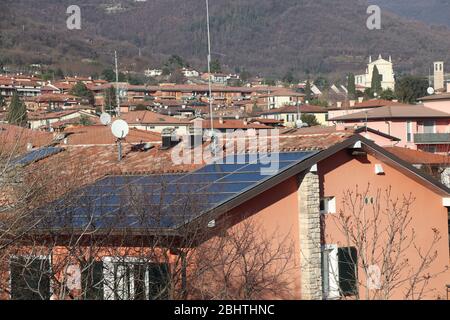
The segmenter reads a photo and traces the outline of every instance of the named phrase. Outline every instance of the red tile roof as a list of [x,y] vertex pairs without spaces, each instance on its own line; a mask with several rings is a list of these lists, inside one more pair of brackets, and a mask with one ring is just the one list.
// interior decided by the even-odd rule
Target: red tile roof
[[385,147],[386,150],[395,155],[401,159],[411,164],[422,164],[437,165],[437,164],[450,166],[450,156],[435,154],[422,151],[405,148],[397,147]]
[[[261,124],[248,122],[245,120],[239,119],[241,120],[233,119],[224,119],[222,120],[216,119],[213,120],[214,129],[273,129],[272,127]],[[203,128],[208,129],[212,126],[211,125],[210,119],[206,119],[202,121],[202,124]],[[199,120],[195,120],[193,121],[197,121]]]
[[27,144],[29,143],[36,148],[48,145],[52,143],[53,139],[53,134],[48,132],[42,132],[16,126],[5,124],[0,124],[0,154],[6,155],[4,152],[8,152],[21,153],[25,152],[27,148]]
[[403,119],[426,118],[446,118],[450,119],[450,113],[447,113],[428,108],[422,105],[396,105],[394,106],[389,106],[372,109],[366,111],[350,114],[329,119],[331,121],[348,121],[370,119]]
[[171,125],[181,125],[185,124],[186,125],[190,124],[190,121],[178,119],[174,117],[164,115],[150,111],[133,111],[126,113],[122,114],[121,118],[126,121],[130,124],[147,124],[166,125],[164,124]]
[[304,105],[300,105],[299,107],[292,105],[288,105],[277,109],[273,109],[262,114],[276,114],[291,113],[295,113],[295,114],[299,111],[302,113],[327,113],[328,111],[327,109],[322,107],[313,105],[306,104]]
[[[64,130],[64,133],[68,134],[67,139],[67,145],[115,145],[117,139],[112,135],[110,126],[96,125],[90,126],[82,126],[72,127]],[[125,144],[148,143],[161,144],[161,135],[157,133],[140,130],[132,128],[124,141]]]

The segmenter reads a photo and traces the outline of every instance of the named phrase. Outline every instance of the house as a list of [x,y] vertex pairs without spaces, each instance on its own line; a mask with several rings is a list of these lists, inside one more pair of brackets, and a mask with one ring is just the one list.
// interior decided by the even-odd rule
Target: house
[[382,107],[391,106],[406,105],[397,101],[393,101],[381,99],[373,99],[365,100],[361,97],[358,101],[349,101],[347,105],[342,104],[338,104],[337,107],[329,108],[328,114],[328,118],[330,119],[354,113],[363,112],[373,109]]
[[34,110],[46,110],[48,111],[53,110],[70,109],[81,105],[82,99],[76,96],[67,94],[57,94],[51,93],[53,94],[44,94],[34,97],[31,101],[27,103],[27,107]]
[[83,114],[82,110],[65,110],[67,111],[44,112],[43,111],[31,112],[28,113],[28,121],[29,125],[32,130],[43,128],[49,128],[54,123],[65,121],[77,118],[78,119]]
[[[258,94],[258,103],[263,104],[267,104],[268,110],[273,109],[277,109],[282,107],[286,105],[294,105],[303,102],[305,94],[300,93],[296,92],[290,89],[282,88],[273,88],[268,90],[266,94]],[[263,91],[262,87],[259,91]]]
[[121,118],[127,122],[131,128],[134,128],[149,131],[160,133],[165,129],[174,129],[178,135],[183,135],[188,133],[188,129],[191,124],[188,120],[184,120],[150,111],[132,111],[122,115]]
[[183,75],[187,78],[198,77],[200,76],[200,73],[197,71],[191,68],[183,68],[182,71]]
[[372,83],[373,71],[376,65],[378,70],[381,77],[381,86],[383,90],[389,89],[393,91],[395,90],[395,82],[393,66],[392,60],[389,55],[389,60],[384,60],[380,54],[377,60],[373,61],[371,55],[369,58],[369,63],[367,66],[365,74],[357,75],[355,77],[355,85],[365,89],[371,87]]
[[288,105],[277,109],[273,109],[269,111],[262,113],[261,116],[267,119],[282,120],[285,126],[290,127],[296,127],[298,119],[299,121],[302,114],[314,115],[320,125],[327,125],[327,120],[328,110],[322,107],[306,104],[302,104],[297,106],[293,105]]
[[[8,294],[1,294],[4,299],[30,297],[55,298],[134,299],[200,298],[207,294],[219,293],[228,279],[213,271],[220,267],[220,258],[236,258],[232,245],[250,248],[244,255],[259,266],[278,256],[282,264],[270,264],[271,278],[277,277],[283,285],[254,296],[260,298],[319,300],[326,299],[443,299],[449,279],[449,239],[448,222],[450,190],[392,154],[362,137],[348,132],[334,132],[304,137],[293,134],[280,136],[280,154],[269,162],[259,161],[251,163],[247,160],[239,164],[214,163],[190,168],[189,172],[119,173],[102,177],[74,189],[73,194],[62,195],[35,210],[35,216],[46,218],[28,233],[30,238],[45,247],[28,254],[29,242],[16,241],[17,253],[1,264],[3,276],[0,285]],[[389,215],[393,212],[390,202],[380,199],[411,199],[411,192],[414,199],[403,211],[408,222],[390,233]],[[261,225],[261,232],[253,238],[240,234],[242,241],[228,243],[222,250],[209,250],[243,229]],[[349,238],[338,223],[357,223],[359,218],[373,223],[364,225],[364,237]],[[147,165],[158,156],[162,164],[164,151],[153,150],[146,152],[130,152],[131,163],[141,163],[135,157],[142,157]],[[29,170],[38,173],[45,163],[63,163],[68,167],[66,150],[30,166]],[[104,150],[88,156],[79,149],[76,158],[106,165],[108,157]],[[34,291],[23,285],[24,269],[34,261],[36,268],[27,269],[27,279],[42,279]],[[214,258],[214,268],[205,273],[198,273],[197,265]],[[401,252],[389,248],[400,239],[413,242],[413,247],[401,242]],[[237,280],[241,266],[239,260],[227,262],[227,267],[235,266]],[[374,248],[373,254],[362,249],[361,238]],[[354,194],[358,209],[352,209],[346,204]],[[241,296],[229,286],[229,294],[237,298]],[[60,281],[49,282],[48,271]],[[376,215],[378,204],[386,214]],[[421,259],[424,255],[428,264],[422,269]],[[62,277],[60,270],[68,270],[67,279]],[[395,216],[398,223],[404,223],[403,216]],[[292,250],[285,256],[284,245]],[[51,241],[50,234],[57,237],[57,242]],[[257,277],[252,273],[254,281],[265,281]],[[116,162],[117,169],[127,166]],[[272,168],[263,175],[263,168]],[[387,259],[390,268],[383,267]],[[66,293],[60,292],[68,284]],[[428,255],[429,249],[437,254]],[[393,271],[396,279],[390,279]]]
[[[227,132],[239,130],[247,131],[248,130],[272,130],[273,127],[263,124],[255,122],[252,122],[246,119],[226,119],[222,117],[218,119],[213,119],[213,129],[223,132]],[[198,118],[194,120],[193,119],[192,123],[197,126],[201,126],[203,130],[211,129],[211,120],[207,118],[206,119]]]
[[146,69],[144,73],[146,77],[154,77],[161,76],[163,72],[161,69]]
[[450,113],[443,112],[420,105],[393,105],[345,115],[329,119],[329,121],[338,124],[338,126],[365,126],[402,139],[398,146],[421,150],[435,153],[448,154],[450,147]]

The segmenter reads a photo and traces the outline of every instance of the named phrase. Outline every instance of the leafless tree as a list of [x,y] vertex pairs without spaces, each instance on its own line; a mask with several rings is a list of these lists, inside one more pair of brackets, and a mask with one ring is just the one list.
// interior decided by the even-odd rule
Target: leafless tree
[[[429,240],[426,246],[418,243],[417,236],[414,226],[414,218],[411,213],[415,200],[412,194],[404,195],[400,197],[394,196],[391,187],[383,191],[379,189],[373,192],[370,185],[361,191],[358,186],[353,190],[347,190],[343,193],[342,206],[337,215],[324,224],[334,223],[342,236],[344,245],[356,249],[357,256],[349,255],[352,259],[351,264],[357,267],[357,272],[362,272],[362,276],[357,277],[357,289],[351,298],[364,299],[390,299],[394,297],[415,300],[422,299],[433,290],[429,288],[430,281],[445,272],[447,268],[437,271],[432,267],[438,256],[437,246],[441,238],[439,230],[435,228],[429,230]],[[347,279],[351,282],[356,279]],[[343,291],[340,296],[344,296]]]

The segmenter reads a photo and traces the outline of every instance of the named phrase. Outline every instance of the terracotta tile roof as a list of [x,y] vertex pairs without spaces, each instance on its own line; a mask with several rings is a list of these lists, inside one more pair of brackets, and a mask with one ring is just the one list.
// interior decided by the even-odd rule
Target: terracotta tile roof
[[72,95],[64,94],[43,94],[45,95],[40,95],[35,97],[33,100],[36,102],[60,102],[75,101],[80,100],[80,98]]
[[37,131],[29,129],[11,125],[5,124],[0,124],[0,154],[4,154],[4,152],[8,152],[21,153],[25,152],[27,148],[27,144],[29,143],[35,148],[46,146],[52,143],[54,137],[52,133],[46,132]]
[[79,110],[65,110],[67,111],[47,112],[29,112],[28,115],[28,119],[33,121],[34,120],[56,119],[79,112]]
[[291,113],[295,113],[295,114],[299,111],[303,113],[327,113],[328,111],[327,109],[322,107],[313,105],[305,104],[298,107],[293,105],[288,105],[277,109],[273,109],[262,114],[276,114]]
[[281,124],[285,121],[284,120],[268,119],[259,118],[251,120],[251,122],[258,122],[264,124]]
[[450,113],[447,113],[428,108],[422,105],[398,105],[394,106],[389,106],[372,109],[367,111],[359,112],[338,117],[328,120],[333,121],[346,121],[370,119],[403,119],[426,118],[446,118],[450,119]]
[[419,98],[418,101],[425,101],[442,100],[450,100],[450,93],[443,93],[439,94],[436,94]]
[[435,154],[422,151],[405,148],[397,147],[384,147],[387,151],[395,155],[401,159],[411,164],[430,164],[437,165],[437,164],[450,166],[450,156]]
[[370,99],[372,100],[367,100],[360,103],[358,102],[354,105],[353,109],[368,108],[375,108],[387,106],[405,106],[406,104],[401,103],[387,100],[379,99]]
[[181,120],[173,117],[160,114],[150,111],[134,111],[122,114],[121,118],[126,121],[130,124],[142,124],[171,125],[175,124],[176,125],[183,125],[183,124],[187,125],[191,122],[185,120]]
[[[213,124],[215,129],[269,129],[273,129],[272,127],[262,124],[247,122],[245,120],[239,119],[241,120],[233,119],[225,119],[221,120],[217,119],[213,119]],[[205,119],[202,123],[203,128],[208,129],[211,127],[210,119]]]
[[[115,145],[117,139],[112,135],[110,126],[96,125],[90,126],[80,126],[68,128],[62,132],[67,135],[67,145],[71,146],[78,145]],[[161,144],[161,135],[157,133],[131,128],[129,134],[124,140],[124,144],[133,144],[146,143]]]

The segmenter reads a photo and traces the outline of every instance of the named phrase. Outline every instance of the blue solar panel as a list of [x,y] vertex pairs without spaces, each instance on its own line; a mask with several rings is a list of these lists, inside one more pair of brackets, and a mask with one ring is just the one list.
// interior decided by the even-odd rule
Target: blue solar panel
[[55,147],[44,147],[46,148],[42,148],[29,152],[23,156],[18,157],[18,158],[13,161],[13,164],[20,165],[27,165],[37,161],[39,161],[53,155],[63,151],[64,150],[63,148]]
[[[57,201],[44,210],[53,213],[54,219],[45,219],[44,223],[48,223],[55,228],[61,228],[68,225],[77,228],[82,228],[89,224],[97,228],[176,228],[201,214],[229,201],[237,196],[315,154],[315,152],[299,152],[295,153],[282,153],[261,158],[257,164],[253,161],[257,157],[246,156],[246,164],[211,164],[191,173],[185,174],[152,175],[142,176],[112,176],[104,178],[91,185],[79,190],[68,198]],[[267,163],[268,159],[272,159],[273,163]]]

